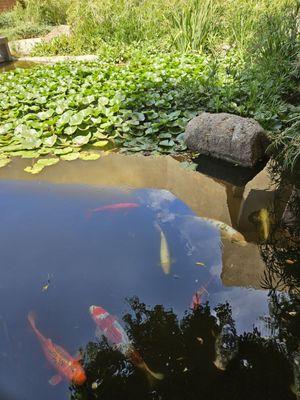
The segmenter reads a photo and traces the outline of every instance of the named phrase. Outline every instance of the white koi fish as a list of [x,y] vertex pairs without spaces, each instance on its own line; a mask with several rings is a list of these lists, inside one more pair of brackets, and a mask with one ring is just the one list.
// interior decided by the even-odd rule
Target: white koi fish
[[223,222],[213,219],[203,217],[199,217],[203,220],[218,228],[221,232],[222,235],[227,239],[234,243],[236,243],[241,246],[246,246],[247,242],[244,236],[239,232],[230,226]]
[[160,251],[160,264],[165,274],[169,274],[171,269],[171,263],[170,254],[166,237],[162,229],[158,223],[155,224],[160,233],[161,240]]

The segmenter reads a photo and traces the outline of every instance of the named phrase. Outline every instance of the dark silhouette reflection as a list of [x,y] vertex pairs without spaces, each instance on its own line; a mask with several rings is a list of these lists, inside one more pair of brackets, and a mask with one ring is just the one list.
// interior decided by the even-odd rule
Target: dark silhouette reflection
[[300,400],[300,204],[298,195],[295,189],[292,192],[287,203],[284,195],[287,191],[288,184],[281,178],[277,196],[274,202],[275,217],[275,222],[268,241],[260,246],[260,251],[266,266],[262,282],[262,286],[269,291],[269,309],[270,315],[265,320],[270,330],[272,335],[280,345],[282,350],[293,369],[293,379],[292,390]]
[[283,290],[292,293],[298,293],[300,296],[300,202],[296,192],[292,192],[288,202],[285,206],[284,213],[280,212],[282,208],[281,200],[283,196],[282,193],[286,190],[284,184],[279,191],[274,203],[275,216],[274,220],[275,222],[267,242],[260,246],[261,254],[266,265],[266,270],[263,282],[263,287],[273,292],[277,290]]
[[285,349],[274,339],[263,338],[257,330],[238,336],[229,303],[221,304],[212,310],[207,303],[185,313],[181,318],[172,310],[167,310],[162,306],[148,307],[137,298],[133,298],[128,301],[133,312],[123,317],[125,328],[134,345],[152,370],[158,371],[164,374],[164,379],[160,381],[150,380],[142,371],[138,370],[115,349],[109,346],[105,340],[89,343],[84,350],[84,364],[88,380],[82,387],[70,387],[72,400],[115,399],[168,399],[172,400],[215,399],[296,399],[290,387],[294,380],[292,368],[286,355]]

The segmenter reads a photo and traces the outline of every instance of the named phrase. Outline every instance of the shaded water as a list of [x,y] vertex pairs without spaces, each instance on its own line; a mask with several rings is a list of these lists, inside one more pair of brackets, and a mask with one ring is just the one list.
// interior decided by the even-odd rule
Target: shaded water
[[[242,396],[253,399],[295,399],[290,387],[295,379],[291,363],[278,343],[263,339],[277,334],[273,323],[274,305],[266,290],[261,289],[262,274],[265,268],[251,225],[244,224],[242,232],[250,242],[244,247],[221,238],[220,231],[200,217],[214,218],[235,226],[248,219],[243,214],[243,203],[230,195],[234,190],[200,174],[183,170],[177,162],[167,157],[158,159],[113,155],[94,162],[62,163],[49,169],[36,178],[22,173],[23,162],[19,161],[0,172],[0,248],[1,260],[0,303],[0,400],[79,399],[200,399],[238,399]],[[118,352],[95,338],[95,325],[88,311],[92,304],[102,306],[122,324],[135,346],[152,369],[164,374],[165,380],[149,383],[145,373],[136,368]],[[81,348],[88,382],[77,388],[66,381],[52,387],[47,381],[57,372],[48,365],[37,337],[29,326],[27,315],[30,310],[36,311],[38,330],[73,355]],[[217,343],[223,325],[229,326],[240,351],[234,349],[221,360],[225,370],[218,369],[213,362],[220,358]],[[161,236],[157,222],[167,240],[171,264],[170,271],[167,275],[160,264]],[[120,203],[135,203],[137,208],[113,210],[97,210],[102,207]],[[200,307],[193,311],[190,307],[193,295],[199,288],[202,294]]]
[[18,68],[31,68],[38,64],[36,64],[36,63],[24,61],[11,61],[13,62],[1,63],[0,64],[0,73],[2,72],[6,72],[17,69]]

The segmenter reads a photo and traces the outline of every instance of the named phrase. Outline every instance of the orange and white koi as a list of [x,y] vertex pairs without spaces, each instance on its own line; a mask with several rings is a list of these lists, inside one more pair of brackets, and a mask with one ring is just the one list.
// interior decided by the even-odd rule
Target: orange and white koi
[[124,329],[120,324],[115,317],[111,316],[106,310],[101,307],[92,305],[89,309],[91,315],[97,327],[95,334],[96,337],[101,338],[104,336],[106,337],[110,344],[115,346],[117,350],[121,352],[125,357],[131,361],[134,366],[142,370],[152,377],[158,380],[163,380],[163,374],[153,372],[150,369],[142,358],[140,354],[135,350],[127,334]]
[[84,370],[82,366],[79,362],[79,358],[74,358],[69,354],[61,347],[55,344],[49,339],[44,337],[41,332],[37,329],[35,320],[35,316],[33,312],[28,313],[28,320],[32,328],[40,342],[46,358],[53,367],[53,368],[57,370],[58,374],[54,375],[49,381],[50,384],[55,385],[61,382],[63,378],[77,385],[81,385],[85,382],[87,378]]

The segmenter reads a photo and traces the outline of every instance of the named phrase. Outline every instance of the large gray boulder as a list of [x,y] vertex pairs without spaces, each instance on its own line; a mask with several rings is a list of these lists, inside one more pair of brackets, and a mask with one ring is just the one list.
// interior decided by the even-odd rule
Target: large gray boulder
[[257,121],[253,119],[245,118],[231,114],[225,113],[220,113],[214,114],[203,112],[188,123],[185,133],[185,142],[190,150],[198,152],[228,161],[246,167],[253,167],[265,156],[265,152],[267,145],[267,139],[264,131]]

